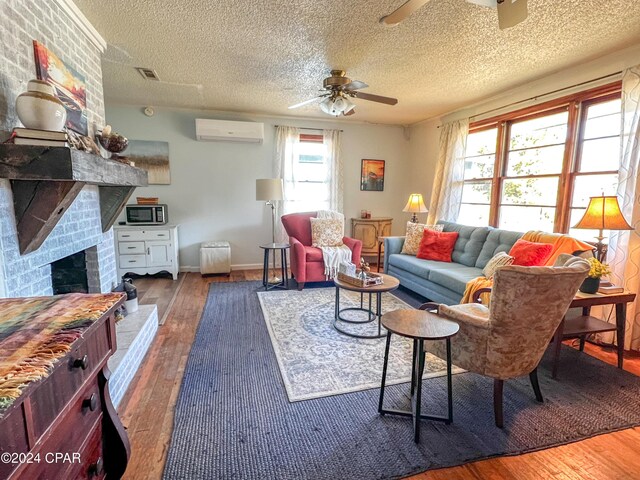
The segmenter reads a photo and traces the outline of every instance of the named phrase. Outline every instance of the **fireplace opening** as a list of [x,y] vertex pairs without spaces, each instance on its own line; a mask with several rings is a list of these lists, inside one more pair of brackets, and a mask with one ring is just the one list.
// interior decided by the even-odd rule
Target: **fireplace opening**
[[69,293],[89,293],[89,288],[87,272],[86,252],[83,250],[56,261],[51,264],[52,287],[54,295]]

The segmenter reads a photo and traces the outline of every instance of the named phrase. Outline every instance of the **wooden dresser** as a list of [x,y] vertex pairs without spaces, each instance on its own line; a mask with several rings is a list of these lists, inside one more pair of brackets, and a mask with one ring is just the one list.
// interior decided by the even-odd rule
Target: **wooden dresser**
[[[119,479],[125,471],[130,451],[127,435],[111,403],[109,394],[107,360],[116,350],[115,325],[115,311],[125,300],[121,294],[94,295],[70,294],[57,296],[17,299],[0,299],[0,479]],[[24,370],[34,370],[33,379],[11,384],[11,365],[13,361],[18,375],[25,376]],[[43,371],[42,366],[46,361],[50,362]]]
[[355,218],[351,218],[351,237],[362,241],[362,256],[378,256],[378,238],[382,236],[387,236],[391,235],[392,217],[380,217],[378,218],[367,218],[369,219]]

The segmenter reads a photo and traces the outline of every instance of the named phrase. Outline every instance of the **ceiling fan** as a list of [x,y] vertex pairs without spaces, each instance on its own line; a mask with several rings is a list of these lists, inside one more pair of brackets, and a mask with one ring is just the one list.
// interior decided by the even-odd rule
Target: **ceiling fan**
[[[528,15],[527,6],[527,0],[467,0],[467,2],[487,7],[497,8],[498,13],[499,27],[502,30],[512,27],[520,23],[526,19]],[[409,0],[390,14],[380,19],[380,22],[386,25],[397,25],[431,0]]]
[[355,105],[349,97],[391,105],[397,104],[398,100],[394,98],[387,97],[361,92],[359,90],[369,87],[366,83],[346,77],[346,72],[342,70],[331,70],[331,76],[323,79],[323,86],[326,92],[316,97],[288,107],[290,109],[298,108],[317,101],[323,99],[320,103],[320,107],[323,112],[335,116],[349,116],[355,113]]

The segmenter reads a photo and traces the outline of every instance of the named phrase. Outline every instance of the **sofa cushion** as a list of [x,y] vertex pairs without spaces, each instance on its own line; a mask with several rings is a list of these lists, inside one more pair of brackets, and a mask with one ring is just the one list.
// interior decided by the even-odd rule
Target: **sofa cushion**
[[458,263],[471,267],[475,267],[479,256],[489,232],[488,227],[472,227],[444,221],[438,221],[438,224],[443,224],[443,232],[458,232],[459,235],[452,254],[452,261]]
[[501,252],[508,253],[517,240],[522,237],[523,233],[510,231],[499,229],[490,229],[484,244],[476,262],[475,266],[479,268],[484,268],[490,259],[494,257],[496,253]]
[[451,257],[453,249],[459,235],[458,232],[441,232],[425,229],[419,247],[416,257],[420,259],[440,261],[450,263],[452,261]]
[[519,239],[510,250],[509,255],[514,258],[513,265],[522,266],[543,266],[551,255],[553,248],[553,244],[525,241],[527,240]]
[[422,278],[427,279],[431,270],[440,269],[448,269],[469,268],[461,264],[428,260],[419,259],[415,257],[401,254],[392,254],[389,258],[389,265],[404,270]]
[[320,248],[309,246],[304,246],[305,258],[307,262],[323,262],[323,258],[322,251]]
[[467,282],[477,277],[482,276],[482,270],[478,268],[464,266],[460,268],[450,269],[432,269],[429,273],[428,279],[433,282],[462,295],[466,288]]

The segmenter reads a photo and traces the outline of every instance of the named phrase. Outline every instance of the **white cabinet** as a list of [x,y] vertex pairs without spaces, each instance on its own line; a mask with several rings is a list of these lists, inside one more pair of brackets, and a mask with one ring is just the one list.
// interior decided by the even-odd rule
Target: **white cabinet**
[[143,274],[153,274],[166,271],[172,274],[174,280],[177,279],[179,269],[178,254],[178,248],[177,225],[147,226],[136,226],[126,225],[124,226],[114,226],[114,232],[117,260],[118,274],[119,278],[128,273]]

